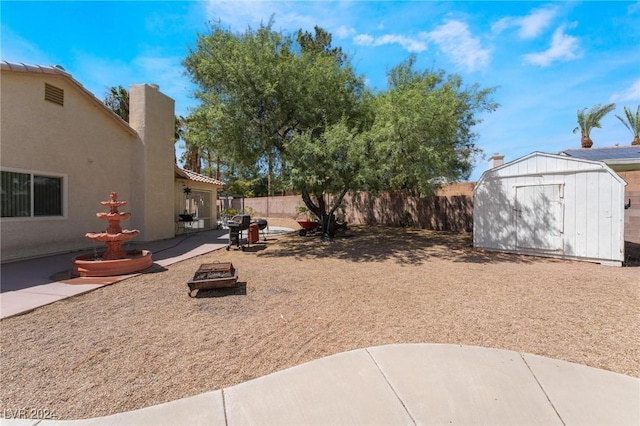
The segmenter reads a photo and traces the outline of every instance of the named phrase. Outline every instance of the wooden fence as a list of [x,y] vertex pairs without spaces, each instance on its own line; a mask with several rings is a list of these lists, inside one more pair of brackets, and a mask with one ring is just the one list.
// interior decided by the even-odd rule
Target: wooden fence
[[[440,189],[435,196],[422,198],[409,196],[402,193],[381,193],[374,196],[367,193],[358,193],[354,197],[346,195],[343,206],[336,215],[351,224],[379,224],[395,226],[407,226],[444,231],[463,232],[472,232],[473,226],[473,192],[474,182],[466,182],[446,186]],[[253,216],[300,218],[296,208],[304,205],[300,196],[283,196],[281,197],[270,197],[248,198],[244,199],[245,209],[251,211]],[[232,205],[234,209],[241,210],[242,200],[233,200]]]

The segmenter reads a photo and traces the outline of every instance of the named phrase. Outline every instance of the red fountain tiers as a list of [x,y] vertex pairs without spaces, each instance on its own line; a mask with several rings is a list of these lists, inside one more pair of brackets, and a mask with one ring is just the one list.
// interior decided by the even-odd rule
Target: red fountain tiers
[[101,204],[109,207],[110,212],[100,212],[95,215],[99,218],[110,222],[106,232],[92,233],[87,233],[86,237],[92,240],[105,242],[108,250],[99,254],[88,254],[77,256],[74,260],[73,275],[85,277],[98,277],[128,274],[146,269],[152,265],[151,251],[143,250],[132,250],[126,251],[121,247],[123,243],[139,235],[139,230],[123,230],[120,225],[121,221],[129,218],[131,213],[118,212],[118,208],[128,203],[124,201],[117,201],[117,192],[112,192],[109,201],[102,201]]
[[87,233],[86,237],[92,240],[105,242],[107,246],[107,250],[102,256],[102,260],[114,260],[126,258],[126,252],[121,248],[122,243],[135,237],[139,234],[139,230],[121,230],[120,221],[128,219],[132,213],[123,213],[118,211],[118,208],[128,203],[125,201],[117,201],[117,193],[112,191],[110,201],[102,201],[101,204],[110,208],[110,213],[99,212],[95,215],[99,218],[108,221],[109,225],[106,232],[98,233]]

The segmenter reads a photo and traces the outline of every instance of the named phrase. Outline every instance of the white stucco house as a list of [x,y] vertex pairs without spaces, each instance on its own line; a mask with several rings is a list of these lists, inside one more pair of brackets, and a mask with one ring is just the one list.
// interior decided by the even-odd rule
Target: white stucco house
[[[177,233],[176,222],[178,215],[197,199],[202,229],[213,228],[217,223],[215,202],[206,203],[206,199],[215,200],[222,182],[180,169],[175,163],[174,138],[174,100],[165,95],[154,84],[138,84],[130,86],[130,119],[128,123],[115,114],[61,67],[18,64],[0,61],[0,130],[1,214],[0,225],[2,262],[90,248],[97,245],[83,236],[88,232],[105,230],[106,222],[96,219],[96,213],[105,209],[99,202],[109,199],[111,191],[118,192],[118,199],[129,203],[120,210],[133,213],[131,218],[122,223],[123,228],[140,230],[140,234],[135,241],[140,242],[171,238]],[[184,187],[191,187],[197,197],[184,198]]]

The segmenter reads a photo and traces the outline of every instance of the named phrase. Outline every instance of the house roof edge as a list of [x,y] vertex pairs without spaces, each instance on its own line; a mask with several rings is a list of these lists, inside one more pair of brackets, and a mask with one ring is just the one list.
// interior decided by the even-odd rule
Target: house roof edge
[[19,63],[2,60],[0,63],[0,70],[4,71],[56,75],[66,78],[82,92],[90,98],[94,102],[98,104],[106,113],[129,133],[133,136],[139,136],[136,130],[132,128],[129,124],[109,108],[91,92],[87,89],[68,72],[58,65],[53,66],[33,65],[20,62]]

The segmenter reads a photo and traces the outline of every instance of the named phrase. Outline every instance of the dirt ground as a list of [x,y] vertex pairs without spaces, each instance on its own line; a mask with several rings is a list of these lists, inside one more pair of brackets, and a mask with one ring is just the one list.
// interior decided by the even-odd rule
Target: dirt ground
[[[349,237],[323,243],[317,237],[279,236],[245,250],[221,250],[134,277],[80,296],[70,298],[0,322],[1,338],[0,371],[0,410],[27,407],[49,410],[62,419],[94,417],[140,408],[223,388],[312,360],[347,350],[394,343],[450,343],[507,349],[561,359],[634,376],[640,375],[640,267],[620,268],[472,250],[470,236],[417,230],[376,227],[353,227]],[[186,285],[202,262],[231,261],[239,272],[239,287],[231,291],[206,291],[191,299]],[[295,222],[280,221],[294,228]]]

